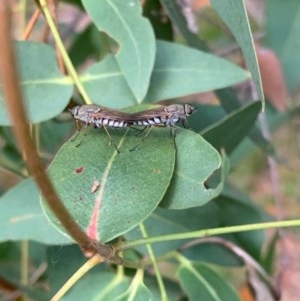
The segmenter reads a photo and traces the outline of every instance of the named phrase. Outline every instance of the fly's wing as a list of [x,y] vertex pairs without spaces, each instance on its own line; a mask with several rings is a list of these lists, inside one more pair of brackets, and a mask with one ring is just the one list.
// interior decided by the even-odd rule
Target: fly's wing
[[134,122],[135,121],[151,119],[156,118],[161,118],[166,119],[170,117],[170,115],[169,113],[165,111],[166,106],[162,106],[156,108],[138,112],[136,113],[130,114],[130,121]]
[[90,117],[96,119],[106,119],[118,121],[124,121],[128,119],[131,114],[115,110],[112,109],[102,108],[100,112],[92,113],[90,113]]

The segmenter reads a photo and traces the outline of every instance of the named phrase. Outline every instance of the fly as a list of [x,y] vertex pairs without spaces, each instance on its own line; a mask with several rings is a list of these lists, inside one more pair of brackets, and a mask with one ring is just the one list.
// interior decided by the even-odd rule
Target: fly
[[[97,128],[103,127],[107,134],[110,140],[110,143],[113,144],[118,153],[120,153],[114,141],[108,131],[106,127],[120,128],[138,126],[145,126],[141,133],[147,128],[150,128],[143,137],[142,141],[147,137],[154,126],[163,126],[171,128],[171,134],[175,139],[176,133],[176,123],[181,121],[185,128],[187,125],[187,117],[196,112],[196,108],[189,104],[172,104],[174,105],[164,106],[135,113],[124,113],[119,111],[106,108],[95,105],[88,105],[76,106],[70,110],[71,115],[75,118],[78,130],[78,135],[81,128],[81,124],[85,125],[87,131],[87,126],[91,125]],[[132,150],[136,149],[136,145]],[[79,146],[81,142],[77,145]]]
[[[126,118],[127,114],[122,112],[102,107],[95,105],[84,105],[80,106],[76,106],[69,110],[72,115],[76,121],[77,126],[78,130],[78,133],[74,139],[77,137],[81,128],[81,124],[84,124],[86,127],[85,133],[86,135],[87,126],[91,125],[95,128],[99,128],[103,127],[109,138],[111,145],[112,143],[119,154],[120,152],[116,144],[108,131],[107,127],[118,128],[127,127],[128,123],[126,122]],[[82,141],[77,145],[78,147]]]
[[128,125],[132,126],[144,126],[143,132],[146,128],[150,128],[146,133],[142,139],[143,140],[146,138],[154,126],[163,126],[171,128],[171,134],[175,139],[176,133],[176,123],[181,121],[184,127],[187,127],[187,117],[196,112],[196,107],[189,104],[174,104],[167,106],[163,106],[156,108],[143,111],[131,114],[130,119],[126,120]]

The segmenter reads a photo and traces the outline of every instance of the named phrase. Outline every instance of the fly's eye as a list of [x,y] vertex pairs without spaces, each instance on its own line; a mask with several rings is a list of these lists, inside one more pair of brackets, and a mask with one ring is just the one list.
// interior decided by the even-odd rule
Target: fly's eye
[[79,106],[76,106],[71,109],[69,109],[69,111],[73,117],[76,117],[78,114],[78,112],[80,108]]
[[188,105],[186,109],[187,115],[189,116],[195,112],[196,112],[197,109],[195,109],[197,108],[190,105]]

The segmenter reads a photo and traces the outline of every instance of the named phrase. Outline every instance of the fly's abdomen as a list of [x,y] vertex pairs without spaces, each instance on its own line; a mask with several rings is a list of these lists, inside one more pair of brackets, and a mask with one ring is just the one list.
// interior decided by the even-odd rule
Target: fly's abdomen
[[164,125],[166,122],[166,120],[160,117],[154,117],[152,118],[142,119],[133,121],[132,124],[132,125],[145,126],[160,125]]
[[106,118],[101,118],[93,121],[93,123],[95,126],[95,127],[99,128],[103,126],[105,126],[117,128],[122,128],[127,126],[127,122],[123,120],[117,120]]

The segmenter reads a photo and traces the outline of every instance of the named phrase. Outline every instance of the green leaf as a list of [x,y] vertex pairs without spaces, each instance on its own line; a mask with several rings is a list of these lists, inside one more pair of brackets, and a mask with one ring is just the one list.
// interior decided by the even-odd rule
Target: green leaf
[[113,108],[120,108],[135,105],[137,102],[134,96],[129,88],[123,75],[114,56],[112,55],[107,55],[104,60],[92,66],[86,70],[84,74],[80,76],[80,78],[84,86],[87,91],[89,96],[94,104],[96,104]]
[[174,37],[174,31],[172,27],[172,24],[169,19],[165,14],[160,1],[158,0],[150,0],[152,1],[147,1],[143,3],[143,13],[145,17],[149,19],[154,30],[156,39],[159,39],[169,41],[173,41]]
[[[269,221],[261,208],[251,201],[247,195],[240,192],[229,190],[226,185],[221,195],[214,199],[209,205],[212,203],[218,209],[215,209],[215,217],[212,212],[206,219],[213,218],[216,225],[215,227],[227,227],[239,225],[260,223]],[[185,256],[192,260],[200,260],[222,265],[234,265],[241,264],[240,258],[230,251],[222,246],[209,243],[203,243],[188,249],[184,252]],[[257,230],[259,231],[254,231],[235,233],[222,235],[222,237],[238,245],[258,261],[260,261],[262,249],[265,239],[265,234],[263,230]],[[207,221],[208,225],[200,228],[212,228]],[[191,214],[191,218],[193,218],[193,214]],[[206,204],[203,208],[207,206]]]
[[261,107],[260,102],[253,102],[235,111],[228,115],[220,121],[207,128],[201,133],[204,139],[205,139],[215,147],[216,149],[221,150],[221,147],[225,149],[226,154],[230,154],[245,137],[254,125],[260,111]]
[[67,244],[71,242],[68,238],[61,235],[48,221],[42,211],[39,202],[39,192],[33,180],[31,179],[22,182],[10,190],[0,198],[0,241],[17,240],[31,240],[47,244]]
[[[204,92],[234,84],[243,81],[249,77],[249,73],[227,61],[212,55],[201,52],[191,48],[168,42],[158,41],[157,46],[156,60],[148,93],[144,101],[147,102],[156,102],[161,100],[173,98],[195,93]],[[92,66],[80,77],[93,103],[114,108],[120,108],[138,103],[130,90],[114,57],[111,54],[102,61]],[[222,69],[222,74],[219,69]]]
[[55,294],[63,285],[87,260],[84,256],[78,245],[71,245],[67,246],[52,246],[47,248],[47,262],[48,266],[47,273],[47,278],[49,286],[50,294]]
[[207,142],[199,135],[193,132],[181,129],[178,129],[178,133],[176,137],[176,162],[174,174],[168,190],[160,206],[172,209],[181,209],[204,205],[206,203],[218,195],[222,189],[222,183],[215,188],[206,188],[205,183],[211,174],[221,166],[221,159],[218,152]]
[[[59,70],[57,64],[55,52],[52,48],[47,45],[40,43],[25,41],[15,43],[20,79],[20,84],[24,98],[24,103],[28,116],[30,122],[36,123],[50,119],[62,112],[67,105],[72,93],[73,87],[70,79],[62,75]],[[1,81],[0,84],[0,125],[11,125],[4,101]]]
[[211,3],[221,18],[226,24],[229,28],[236,39],[238,43],[241,48],[246,60],[249,69],[252,75],[258,94],[258,96],[262,103],[263,108],[265,104],[264,100],[264,96],[261,79],[260,72],[257,59],[250,27],[248,18],[245,6],[242,0],[238,1],[234,0],[211,0]]
[[205,300],[206,301],[240,301],[240,300],[236,293],[230,285],[217,273],[208,265],[197,262],[192,262],[186,261],[182,263],[177,272],[179,279],[181,285],[191,301]]
[[[76,220],[91,238],[106,242],[128,231],[148,217],[157,206],[169,185],[173,173],[175,158],[175,152],[173,140],[168,129],[153,129],[150,135],[141,144],[141,137],[137,137],[134,130],[115,129],[113,137],[121,152],[119,155],[113,146],[110,146],[107,134],[102,130],[89,129],[87,136],[82,140],[81,136],[77,137],[74,141],[70,140],[62,147],[49,167],[49,172],[56,189],[64,204]],[[48,216],[56,226],[60,226],[43,201],[43,206]],[[128,151],[138,144],[140,146],[134,151]],[[75,146],[82,141],[79,147]]]
[[76,284],[68,294],[61,299],[63,301],[86,300],[94,300],[101,301],[114,300],[127,289],[130,283],[130,279],[126,277],[119,277],[111,272],[110,271],[106,271],[101,273],[94,273],[86,275]]
[[154,63],[155,55],[155,37],[150,22],[142,16],[142,8],[139,0],[105,0],[96,2],[93,0],[82,0],[84,7],[99,30],[105,32],[119,44],[119,49],[116,56],[119,66],[128,84],[138,103],[142,101],[147,92],[150,78]]
[[[216,198],[215,201],[218,206],[223,213],[222,218],[222,227],[231,226],[247,224],[252,224],[265,222],[266,220],[263,215],[262,210],[256,206],[252,203],[248,203],[244,202],[241,198],[235,198],[231,197],[224,193]],[[262,248],[263,243],[265,239],[264,231],[260,230],[254,231],[237,233],[230,235],[235,243],[237,243],[243,247],[249,253],[255,258],[259,260]]]
[[148,93],[145,100],[147,102],[153,102],[165,99],[173,98],[201,92],[205,92],[239,83],[249,78],[249,73],[235,65],[227,61],[216,56],[205,53],[198,50],[177,44],[162,41],[158,41],[156,59]]
[[[195,32],[195,29],[193,25],[188,23],[194,22],[188,17],[183,15],[184,8],[183,8],[186,4],[182,2],[179,2],[171,0],[161,0],[161,2],[169,16],[173,24],[175,24],[179,31],[181,33],[188,43],[190,45],[195,48],[200,49],[204,50],[202,51],[207,51],[207,47],[205,43],[201,41]],[[182,7],[180,7],[181,3]]]
[[142,280],[139,275],[141,273],[137,271],[137,275],[134,278],[130,286],[127,291],[121,294],[117,297],[112,300],[115,301],[129,301],[127,300],[137,301],[152,300],[152,295],[148,288],[146,287],[142,281]]
[[[204,131],[208,126],[210,126],[226,116],[226,112],[224,111],[223,107],[219,105],[201,104],[192,104],[197,108],[197,112],[200,112],[198,116],[198,114],[194,114],[189,117],[188,122],[188,126],[196,132]],[[201,118],[199,116],[200,114]]]
[[300,63],[299,50],[299,44],[298,40],[300,35],[300,2],[296,0],[285,1],[275,0],[267,1],[266,10],[266,36],[268,45],[273,49],[279,57],[285,76],[287,84],[290,90],[294,90],[298,88],[300,79],[300,74],[299,67]]
[[[82,277],[61,300],[65,301],[82,300],[95,300],[99,301],[110,300],[118,296],[128,288],[130,284],[130,279],[126,277],[121,277],[115,274],[104,265],[101,265],[96,267],[91,271]],[[53,296],[65,283],[83,264],[86,260],[83,255],[78,246],[70,246],[66,247],[51,247],[48,252],[48,265],[49,267],[47,272],[49,280],[51,295]]]
[[124,292],[128,287],[130,283],[130,279],[126,277],[119,277],[109,271],[103,271],[102,273],[94,274],[96,273],[86,275],[76,284],[68,294],[61,299],[62,301],[87,300],[92,300],[103,301],[114,300]]
[[[91,24],[84,29],[84,30],[79,32],[74,38],[71,45],[70,45],[68,50],[69,56],[72,62],[75,67],[79,67],[86,63],[87,58],[97,60],[105,53],[105,47],[104,42],[107,38],[107,36],[99,32],[97,28],[92,24]],[[84,47],[81,46],[84,45]]]
[[[211,228],[215,228],[221,225],[222,220],[221,217],[221,212],[218,207],[214,202],[210,202],[204,206],[180,210],[166,210],[159,207],[143,223],[147,231],[149,237],[194,231],[201,229]],[[185,240],[177,240],[175,241],[163,241],[162,243],[158,243],[151,245],[156,256],[161,256],[177,248],[186,242]],[[126,240],[137,240],[143,238],[142,233],[140,231],[140,226],[125,234]],[[146,255],[149,253],[145,245],[137,248],[141,253]]]
[[[226,112],[230,113],[234,110],[238,109],[242,106],[241,105],[236,95],[236,94],[232,88],[225,88],[227,89],[222,89],[215,91],[215,92],[220,100],[221,103]],[[275,155],[275,151],[273,147],[269,141],[264,137],[259,129],[255,126],[250,130],[249,134],[249,138],[259,147],[264,151],[270,155],[273,156]]]

